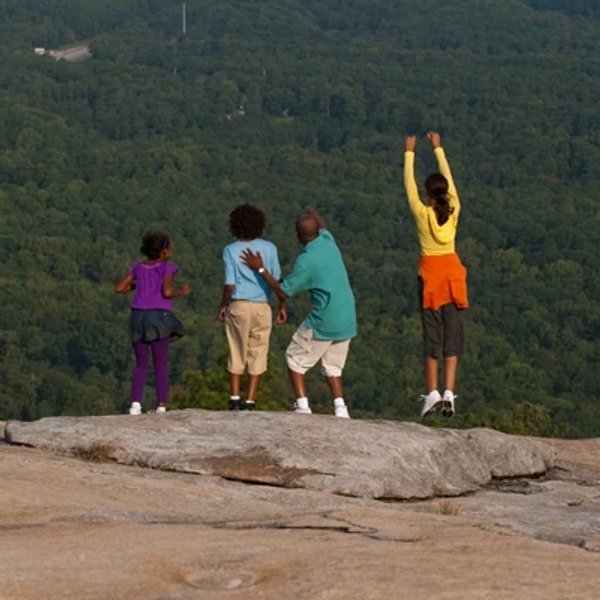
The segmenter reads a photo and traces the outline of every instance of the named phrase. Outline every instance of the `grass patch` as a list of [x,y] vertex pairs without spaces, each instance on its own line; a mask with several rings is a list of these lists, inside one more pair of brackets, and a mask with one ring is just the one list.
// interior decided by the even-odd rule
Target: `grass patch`
[[86,460],[96,462],[106,462],[115,460],[114,456],[116,449],[116,447],[110,444],[96,442],[88,446],[80,446],[73,448],[73,454],[77,457]]
[[461,507],[448,500],[443,500],[431,505],[429,508],[430,512],[437,514],[448,516],[456,516],[460,513]]

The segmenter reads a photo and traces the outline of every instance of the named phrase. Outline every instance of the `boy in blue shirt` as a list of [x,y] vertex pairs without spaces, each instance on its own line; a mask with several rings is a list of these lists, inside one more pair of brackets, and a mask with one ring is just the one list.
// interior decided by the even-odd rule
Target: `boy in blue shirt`
[[[270,337],[272,326],[272,314],[269,300],[272,292],[261,276],[242,263],[240,256],[244,248],[249,248],[264,257],[264,262],[275,277],[280,278],[281,272],[276,248],[271,242],[261,239],[266,221],[264,213],[253,205],[246,204],[236,207],[229,215],[229,231],[238,240],[225,247],[222,254],[225,267],[225,277],[222,300],[219,312],[219,319],[224,323],[229,346],[228,368],[230,385],[229,410],[254,410],[256,394],[261,374],[266,371]],[[246,369],[248,370],[248,389],[246,402],[241,402],[240,397],[241,379]],[[285,301],[280,301],[277,317],[277,323],[284,323],[286,319]]]

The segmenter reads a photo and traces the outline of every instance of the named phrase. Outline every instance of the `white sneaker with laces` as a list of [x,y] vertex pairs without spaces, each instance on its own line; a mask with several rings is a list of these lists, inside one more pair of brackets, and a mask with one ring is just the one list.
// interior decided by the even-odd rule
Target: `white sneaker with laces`
[[141,404],[138,402],[132,402],[132,404],[129,410],[129,414],[132,415],[141,415],[142,413]]
[[350,415],[349,415],[347,407],[343,399],[336,398],[334,401],[334,408],[335,416],[342,418],[350,419]]
[[432,390],[429,394],[421,396],[423,403],[423,407],[421,413],[422,418],[427,416],[435,412],[436,407],[442,400],[441,396],[437,390]]
[[298,398],[295,403],[294,408],[294,412],[300,414],[312,414],[312,411],[309,406],[307,398]]
[[446,417],[450,417],[454,416],[455,412],[455,399],[458,397],[450,390],[445,390],[443,397],[443,404],[441,414]]

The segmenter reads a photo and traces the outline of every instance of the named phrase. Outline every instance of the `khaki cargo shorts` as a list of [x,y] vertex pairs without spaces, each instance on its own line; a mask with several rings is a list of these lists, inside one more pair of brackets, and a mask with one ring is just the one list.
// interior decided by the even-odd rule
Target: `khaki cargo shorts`
[[229,347],[229,354],[227,370],[234,374],[243,374],[247,368],[250,375],[260,375],[266,371],[270,336],[272,328],[272,311],[270,305],[264,302],[253,302],[242,300],[234,300],[228,306],[225,317],[225,329]]
[[314,330],[310,329],[303,323],[295,332],[286,351],[286,359],[287,365],[292,371],[303,374],[313,367],[321,359],[321,373],[327,377],[340,377],[344,368],[349,349],[350,339],[341,341],[319,340],[314,338]]

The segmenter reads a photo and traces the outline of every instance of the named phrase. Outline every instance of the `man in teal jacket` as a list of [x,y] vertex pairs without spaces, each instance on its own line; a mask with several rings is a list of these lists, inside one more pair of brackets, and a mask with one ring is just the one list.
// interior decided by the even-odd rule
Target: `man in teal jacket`
[[259,251],[255,255],[248,247],[242,251],[242,262],[259,273],[282,302],[300,291],[309,290],[312,298],[312,311],[296,331],[286,351],[286,360],[290,379],[296,395],[295,413],[311,414],[306,392],[305,373],[320,360],[323,374],[333,395],[335,415],[344,418],[350,418],[343,396],[342,373],[345,364],[351,339],[356,336],[356,320],[355,301],[341,253],[331,234],[317,211],[310,209],[296,223],[297,236],[304,249],[297,259],[288,277],[281,283],[266,270]]

